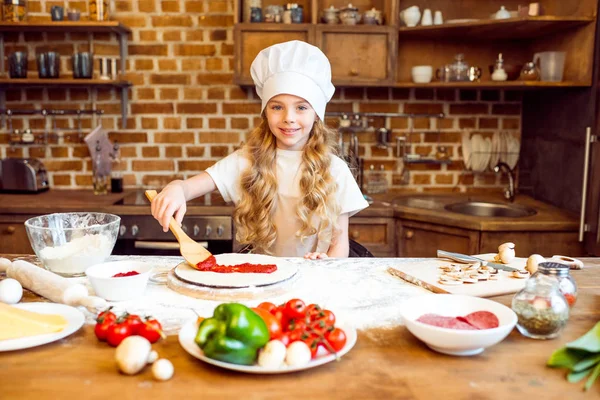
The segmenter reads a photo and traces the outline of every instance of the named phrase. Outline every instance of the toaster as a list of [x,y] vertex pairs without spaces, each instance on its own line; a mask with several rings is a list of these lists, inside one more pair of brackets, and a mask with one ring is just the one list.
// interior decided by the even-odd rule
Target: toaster
[[33,158],[7,158],[0,161],[0,192],[7,193],[36,193],[48,190],[49,188],[47,173],[45,168],[41,161]]

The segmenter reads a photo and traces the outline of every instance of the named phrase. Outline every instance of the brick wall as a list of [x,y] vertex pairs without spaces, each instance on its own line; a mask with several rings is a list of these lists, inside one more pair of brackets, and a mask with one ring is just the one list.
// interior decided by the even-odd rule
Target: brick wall
[[[60,188],[91,187],[91,164],[88,149],[80,140],[99,121],[122,146],[126,187],[161,187],[172,179],[192,176],[234,150],[257,120],[261,104],[253,90],[233,85],[233,0],[116,0],[114,17],[131,28],[126,77],[135,85],[131,88],[127,129],[120,129],[120,96],[118,90],[58,89],[9,90],[6,94],[8,108],[92,108],[93,104],[106,112],[102,119],[65,117],[54,119],[12,117],[13,129],[31,128],[39,134],[46,128],[57,135],[48,146],[8,146],[10,133],[6,124],[0,132],[0,157],[36,157],[41,159],[49,170],[51,187]],[[383,165],[389,185],[396,190],[433,191],[487,191],[498,188],[503,184],[493,172],[474,174],[464,170],[460,152],[461,130],[466,129],[490,137],[495,131],[506,131],[519,138],[521,101],[519,92],[482,90],[424,89],[338,88],[328,111],[366,112],[447,113],[447,119],[429,119],[375,118],[371,123],[376,127],[392,128],[391,146],[386,149],[376,147],[376,136],[372,131],[359,134],[366,167]],[[35,78],[35,51],[54,50],[61,52],[61,71],[66,77],[70,72],[70,54],[87,49],[87,34],[63,34],[34,32],[23,35],[5,35],[6,54],[16,50],[29,51],[30,76]],[[423,164],[408,166],[410,182],[402,182],[402,164],[395,159],[395,139],[399,136],[408,136],[413,152],[428,156],[439,144],[448,147],[453,163],[446,166]],[[87,1],[29,0],[29,18],[49,20],[50,6],[57,5],[80,9],[84,19],[87,14]],[[96,55],[118,56],[118,41],[109,35],[94,34],[94,51]],[[336,124],[336,119],[328,119],[329,123]]]

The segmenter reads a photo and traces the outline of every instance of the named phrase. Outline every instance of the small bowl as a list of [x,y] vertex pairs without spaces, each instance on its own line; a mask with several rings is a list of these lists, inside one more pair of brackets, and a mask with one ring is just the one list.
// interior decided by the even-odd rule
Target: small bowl
[[[438,352],[450,355],[467,356],[479,354],[486,348],[495,345],[504,339],[516,325],[517,317],[512,309],[494,301],[478,297],[458,295],[434,294],[413,297],[402,304],[401,315],[408,330],[432,349]],[[463,330],[443,328],[416,321],[421,316],[429,313],[453,317],[466,315],[476,311],[489,311],[496,315],[500,325],[496,328],[477,330]]]
[[[86,270],[86,274],[97,296],[110,301],[123,301],[143,296],[153,265],[143,262],[126,260],[122,261],[109,262],[95,265]],[[132,271],[137,271],[138,275],[122,277],[112,277],[118,273],[125,273]]]
[[[518,79],[523,66],[522,64],[504,64],[503,67],[507,75],[507,80],[511,81],[514,80]],[[493,73],[495,66],[493,65],[489,65],[489,69],[490,75],[493,74]]]

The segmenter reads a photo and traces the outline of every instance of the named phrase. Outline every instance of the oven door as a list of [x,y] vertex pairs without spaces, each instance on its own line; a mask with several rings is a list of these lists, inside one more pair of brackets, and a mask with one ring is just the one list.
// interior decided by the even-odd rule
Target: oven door
[[[175,241],[147,240],[127,239],[118,239],[112,253],[114,255],[143,255],[166,256],[180,256],[179,243]],[[212,254],[231,253],[233,250],[233,245],[231,240],[213,240],[211,241],[202,241],[198,242],[208,249]]]
[[[162,228],[151,215],[123,215],[121,221],[119,236],[113,250],[113,255],[141,255],[180,256],[179,244],[171,232],[163,232]],[[213,254],[229,253],[233,252],[233,233],[231,216],[186,216],[181,227],[192,239],[206,247]]]

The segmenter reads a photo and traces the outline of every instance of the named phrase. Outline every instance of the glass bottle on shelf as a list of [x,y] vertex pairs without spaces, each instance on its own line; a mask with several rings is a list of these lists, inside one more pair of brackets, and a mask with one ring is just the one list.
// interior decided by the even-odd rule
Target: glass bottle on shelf
[[108,181],[109,177],[105,167],[102,155],[102,150],[99,139],[96,144],[94,157],[93,158],[93,190],[95,195],[104,195],[108,194]]
[[111,193],[119,193],[123,192],[123,172],[121,166],[120,147],[116,141],[113,147],[112,161],[111,176]]

